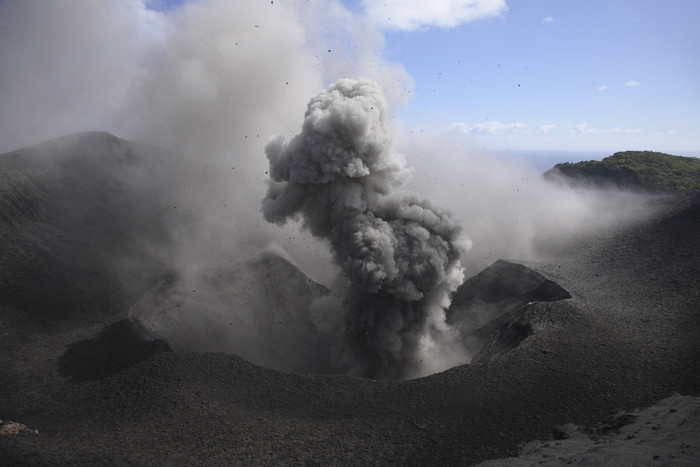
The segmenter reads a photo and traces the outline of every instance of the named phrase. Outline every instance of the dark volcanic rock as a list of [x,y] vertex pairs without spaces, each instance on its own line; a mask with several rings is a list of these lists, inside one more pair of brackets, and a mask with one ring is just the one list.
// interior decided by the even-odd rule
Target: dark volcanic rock
[[467,337],[467,342],[474,341],[480,344],[477,352],[473,355],[471,363],[480,363],[492,362],[501,357],[514,348],[532,334],[533,330],[530,321],[530,307],[528,305],[521,308],[513,309],[507,312],[485,325],[477,329]]
[[449,321],[456,323],[462,323],[466,321],[475,321],[477,326],[492,320],[500,314],[513,308],[517,308],[534,301],[554,301],[571,298],[570,294],[559,285],[537,272],[523,265],[503,260],[499,260],[475,276],[466,280],[454,294],[450,308]]
[[535,302],[549,302],[571,298],[570,294],[556,283],[537,272],[523,265],[503,260],[498,260],[479,274],[465,281],[455,293],[448,315],[448,322],[458,327],[468,349],[474,356],[472,362],[492,361],[500,357],[516,346],[532,332],[529,322],[529,305]]

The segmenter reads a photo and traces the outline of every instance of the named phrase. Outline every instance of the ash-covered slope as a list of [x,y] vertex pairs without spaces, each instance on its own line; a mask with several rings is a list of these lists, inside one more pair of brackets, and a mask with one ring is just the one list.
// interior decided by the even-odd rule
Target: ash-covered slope
[[166,341],[174,350],[184,352],[225,352],[235,354],[253,363],[271,368],[295,372],[320,373],[333,373],[339,371],[331,365],[334,348],[328,337],[320,331],[309,311],[312,301],[328,292],[326,288],[312,281],[288,260],[273,252],[265,252],[249,260],[230,266],[206,270],[191,278],[178,279],[168,278],[155,285],[130,311],[130,317],[148,332]]
[[94,319],[125,307],[133,298],[148,288],[155,278],[166,271],[173,226],[185,224],[184,218],[172,213],[177,196],[169,181],[182,180],[188,169],[182,157],[153,147],[131,143],[102,132],[69,135],[0,156],[0,303],[21,310],[25,317],[34,316],[40,321],[73,317]]
[[[175,262],[188,253],[187,239],[204,221],[196,203],[227,182],[217,171],[156,147],[129,142],[103,132],[89,132],[65,136],[0,156],[0,324],[6,336],[0,345],[8,356],[17,342],[34,340],[37,326],[46,334],[41,339],[52,340],[59,326],[70,333],[59,337],[55,344],[68,346],[65,353],[59,348],[61,373],[75,380],[99,379],[150,356],[152,348],[164,349],[149,340],[163,336],[176,350],[234,352],[259,364],[292,371],[333,372],[326,364],[330,358],[329,343],[321,338],[308,312],[312,299],[326,292],[281,256],[272,252],[230,267],[195,272]],[[140,299],[133,313],[136,322],[128,321],[128,311]],[[144,349],[127,353],[120,346]],[[55,358],[54,350],[48,350],[47,358]]]
[[[17,371],[23,378],[23,386],[0,392],[2,419],[20,422],[40,433],[0,438],[0,462],[7,464],[81,464],[118,463],[151,464],[316,464],[351,465],[386,464],[419,465],[434,464],[467,465],[487,459],[517,455],[521,444],[534,439],[553,440],[555,427],[569,423],[594,428],[618,412],[649,406],[675,393],[700,396],[699,352],[700,318],[697,311],[700,271],[700,203],[684,200],[647,222],[621,231],[606,231],[544,263],[528,263],[528,267],[556,280],[572,294],[572,299],[534,304],[528,319],[534,333],[517,347],[495,362],[466,365],[424,378],[399,382],[375,381],[344,376],[290,374],[259,367],[229,354],[164,352],[96,382],[70,383],[51,362],[46,341],[21,342],[11,350],[10,358],[23,360]],[[672,451],[656,452],[633,444],[657,433],[653,430],[629,441],[626,449],[648,453],[642,460],[653,466],[655,456],[673,466],[673,453],[698,459],[700,444],[675,445]],[[553,450],[566,461],[568,455],[560,449]]]
[[511,350],[532,333],[532,329],[529,323],[529,308],[536,302],[550,302],[572,298],[571,295],[558,284],[539,273],[523,265],[503,260],[499,260],[475,276],[465,281],[457,290],[453,297],[448,316],[448,322],[460,332],[465,347],[469,354],[473,355],[471,362],[483,362],[495,360]]

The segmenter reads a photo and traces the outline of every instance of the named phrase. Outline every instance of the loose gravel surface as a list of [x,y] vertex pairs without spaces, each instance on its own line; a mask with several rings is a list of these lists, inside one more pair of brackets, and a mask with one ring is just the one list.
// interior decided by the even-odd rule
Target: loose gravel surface
[[[290,374],[258,367],[229,354],[159,352],[96,379],[69,377],[60,362],[69,345],[92,338],[126,316],[117,311],[94,320],[74,315],[70,319],[43,321],[35,315],[9,306],[0,307],[0,419],[23,423],[29,429],[0,439],[0,465],[49,464],[93,465],[292,464],[339,465],[434,464],[467,465],[491,459],[527,454],[522,445],[533,440],[552,440],[557,426],[595,427],[614,414],[652,405],[675,394],[700,396],[700,235],[700,203],[681,199],[640,225],[600,234],[542,261],[525,264],[566,288],[572,299],[529,306],[534,333],[508,354],[493,362],[465,365],[421,379],[398,382],[365,380],[352,377]],[[122,357],[113,347],[97,346],[93,352],[112,352],[117,359]],[[653,451],[645,462],[655,463]]]

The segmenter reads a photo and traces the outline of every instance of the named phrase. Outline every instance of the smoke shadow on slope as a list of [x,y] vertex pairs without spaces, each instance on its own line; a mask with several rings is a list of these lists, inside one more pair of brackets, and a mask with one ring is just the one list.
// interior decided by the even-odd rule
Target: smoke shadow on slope
[[149,339],[144,337],[144,333],[128,319],[123,319],[104,328],[98,335],[93,338],[69,344],[64,354],[59,357],[58,361],[61,375],[68,378],[73,383],[98,380],[121,371],[162,352],[168,352],[173,351],[163,339]]

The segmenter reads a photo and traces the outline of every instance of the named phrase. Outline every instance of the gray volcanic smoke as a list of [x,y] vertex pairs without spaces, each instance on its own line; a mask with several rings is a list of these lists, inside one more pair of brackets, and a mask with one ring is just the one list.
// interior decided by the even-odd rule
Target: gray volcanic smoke
[[447,212],[436,208],[416,194],[393,193],[411,175],[402,156],[392,153],[387,132],[387,103],[381,90],[373,81],[341,79],[311,100],[306,111],[302,132],[286,143],[281,135],[268,144],[265,150],[270,163],[271,181],[262,206],[265,220],[281,225],[300,216],[313,235],[329,240],[336,261],[349,281],[342,305],[345,315],[342,359],[355,375],[377,378],[406,378],[424,374],[430,360],[443,359],[447,341],[455,341],[455,332],[445,322],[445,312],[450,302],[450,296],[464,280],[459,260],[469,247],[470,241]]

